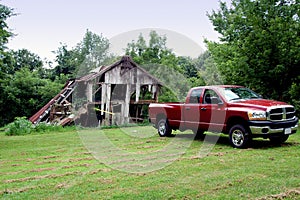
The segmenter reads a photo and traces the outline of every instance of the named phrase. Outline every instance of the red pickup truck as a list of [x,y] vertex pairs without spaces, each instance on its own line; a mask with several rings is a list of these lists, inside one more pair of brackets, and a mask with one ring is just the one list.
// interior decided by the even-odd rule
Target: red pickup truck
[[298,119],[295,114],[295,110],[293,106],[286,103],[272,100],[263,99],[260,95],[245,87],[232,85],[222,85],[218,86],[206,86],[193,88],[188,92],[185,103],[151,103],[149,106],[149,120],[157,128],[159,136],[170,136],[173,129],[183,131],[189,129],[193,130],[195,134],[202,136],[205,131],[228,134],[230,142],[234,148],[243,148],[247,147],[252,138],[260,137],[265,138],[269,138],[271,142],[278,143],[282,143],[286,141],[291,134],[296,133],[298,125]]

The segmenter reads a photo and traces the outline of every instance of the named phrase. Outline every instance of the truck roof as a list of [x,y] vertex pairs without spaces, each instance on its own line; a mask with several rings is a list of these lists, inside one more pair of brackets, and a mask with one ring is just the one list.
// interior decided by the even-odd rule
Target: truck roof
[[192,89],[199,88],[239,88],[244,86],[236,85],[212,85],[210,86],[203,86],[195,87]]

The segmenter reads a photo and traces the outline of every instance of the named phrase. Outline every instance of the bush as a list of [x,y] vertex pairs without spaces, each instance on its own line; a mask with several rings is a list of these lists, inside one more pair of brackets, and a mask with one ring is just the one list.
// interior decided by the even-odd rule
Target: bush
[[31,122],[24,117],[16,117],[14,122],[11,123],[6,126],[5,135],[10,135],[8,136],[15,135],[23,135],[30,134],[34,128]]
[[51,132],[55,131],[57,132],[61,132],[65,129],[61,126],[53,125],[42,122],[40,123],[38,123],[34,128],[34,132],[41,133]]
[[73,126],[71,127],[65,128],[61,126],[53,125],[42,122],[37,124],[38,125],[33,125],[30,121],[25,118],[27,117],[16,117],[14,122],[13,122],[9,124],[5,127],[5,135],[9,136],[18,135],[24,135],[34,133],[39,133],[39,134],[51,132],[59,132],[72,131],[76,129],[77,128]]

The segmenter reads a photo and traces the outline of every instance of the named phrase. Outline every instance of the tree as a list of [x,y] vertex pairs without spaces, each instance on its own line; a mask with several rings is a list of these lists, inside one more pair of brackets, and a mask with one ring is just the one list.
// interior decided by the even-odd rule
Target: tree
[[6,99],[6,95],[4,92],[4,87],[3,80],[5,80],[7,76],[10,66],[7,65],[5,61],[9,57],[6,51],[6,45],[8,41],[8,40],[13,34],[8,30],[8,26],[6,22],[7,19],[15,14],[13,13],[13,9],[10,8],[4,5],[0,4],[0,114],[1,112],[0,119],[0,126],[4,125],[6,122],[4,114],[5,113],[5,108],[7,108]]
[[3,53],[3,52],[6,48],[5,44],[6,45],[8,41],[8,37],[9,38],[14,34],[8,30],[8,26],[6,22],[7,19],[12,16],[15,15],[12,9],[4,5],[0,4],[0,52]]
[[127,45],[127,48],[125,49],[126,55],[127,55],[131,56],[134,61],[138,64],[142,65],[153,64],[157,64],[167,66],[172,68],[183,73],[182,69],[179,67],[178,62],[177,56],[172,52],[172,50],[167,48],[166,44],[167,40],[166,36],[162,36],[158,35],[156,31],[150,31],[149,35],[149,39],[148,43],[147,43],[142,34],[140,34],[137,41],[133,41]]
[[35,54],[26,49],[21,49],[16,51],[12,50],[8,52],[10,54],[9,59],[7,59],[5,63],[7,63],[10,67],[7,73],[11,74],[15,74],[14,73],[22,68],[26,68],[30,70],[28,71],[41,71],[43,66],[43,62],[38,55]]
[[[206,51],[198,57],[195,62],[196,62],[196,69],[198,70],[197,74],[198,80],[197,78],[198,85],[216,85],[223,84],[223,80],[222,79],[221,74],[218,70],[213,58],[212,57],[209,51]],[[202,82],[199,81],[201,80]]]
[[215,63],[223,78],[224,83],[244,85],[254,89],[258,92],[276,99],[287,101],[291,101],[289,91],[293,84],[299,85],[300,65],[300,12],[299,14],[300,7],[299,0],[234,0],[229,8],[225,3],[220,2],[220,10],[211,12],[208,16],[215,28],[215,30],[221,34],[220,43],[206,41]]
[[56,61],[58,64],[54,70],[54,77],[63,74],[73,78],[87,74],[90,70],[94,69],[99,66],[103,65],[108,64],[108,61],[113,58],[109,53],[109,40],[104,37],[105,36],[95,34],[88,30],[87,31],[82,41],[78,43],[75,47],[70,50],[69,51],[67,45],[61,45],[56,52]]
[[55,95],[61,90],[62,84],[52,81],[48,79],[41,79],[38,71],[30,71],[28,68],[24,67],[12,74],[9,74],[7,79],[3,80],[3,86],[4,94],[6,94],[5,101],[5,106],[2,107],[2,110],[5,114],[2,119],[5,124],[12,121],[16,117],[24,117],[22,116],[30,117],[49,101]]
[[14,16],[13,9],[10,8],[4,5],[0,4],[0,79],[2,79],[6,74],[9,69],[9,67],[5,64],[4,59],[6,59],[7,55],[6,48],[7,50],[6,44],[8,43],[8,39],[13,36],[13,33],[9,31],[6,21],[9,17]]
[[56,62],[59,64],[54,68],[53,72],[53,76],[52,79],[55,79],[56,76],[60,77],[62,75],[71,75],[75,73],[76,66],[78,66],[80,62],[76,57],[77,56],[74,50],[68,50],[66,45],[61,45],[63,46],[59,47],[57,51],[54,52],[58,55],[56,55]]

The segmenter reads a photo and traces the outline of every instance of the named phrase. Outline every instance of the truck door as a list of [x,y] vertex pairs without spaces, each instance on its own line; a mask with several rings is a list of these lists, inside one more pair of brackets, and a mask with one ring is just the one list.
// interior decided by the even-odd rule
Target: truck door
[[214,90],[210,89],[205,89],[202,100],[199,110],[200,110],[200,128],[205,130],[212,131],[221,132],[223,128],[225,121],[226,113],[224,104],[221,98],[220,97]]
[[183,111],[184,117],[181,119],[184,119],[185,125],[188,129],[189,128],[197,130],[200,124],[200,111],[199,113],[200,107],[200,103],[201,99],[200,98],[202,95],[203,90],[202,88],[198,88],[191,91],[191,93],[189,99],[184,106]]

